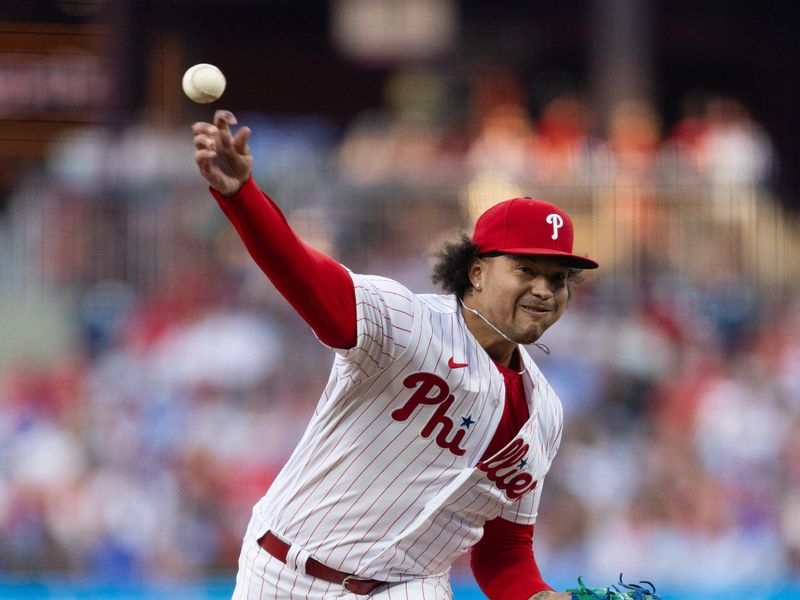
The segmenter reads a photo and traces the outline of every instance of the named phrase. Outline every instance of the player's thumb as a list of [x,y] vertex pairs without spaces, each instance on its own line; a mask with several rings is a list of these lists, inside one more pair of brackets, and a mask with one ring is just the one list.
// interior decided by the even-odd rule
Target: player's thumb
[[233,146],[235,151],[239,154],[245,155],[250,154],[250,150],[248,146],[248,141],[251,131],[249,127],[241,127],[236,133],[233,139]]

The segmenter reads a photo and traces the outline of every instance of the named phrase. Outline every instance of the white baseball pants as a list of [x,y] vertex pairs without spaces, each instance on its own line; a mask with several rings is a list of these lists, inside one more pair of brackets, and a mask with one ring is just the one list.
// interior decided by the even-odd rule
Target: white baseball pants
[[446,600],[453,600],[448,575],[428,577],[405,582],[378,587],[368,596],[354,594],[335,584],[294,571],[260,547],[249,534],[245,539],[239,561],[239,568],[232,600],[322,600],[333,599],[356,600]]

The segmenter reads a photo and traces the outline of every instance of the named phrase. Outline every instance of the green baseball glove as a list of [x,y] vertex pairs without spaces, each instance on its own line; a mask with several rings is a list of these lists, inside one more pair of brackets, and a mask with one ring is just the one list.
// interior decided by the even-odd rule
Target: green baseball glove
[[[578,578],[579,588],[566,590],[568,592],[572,594],[572,600],[660,600],[660,596],[655,594],[655,588],[652,583],[646,581],[642,581],[638,584],[625,584],[622,580],[622,576],[620,574],[619,583],[606,588],[588,588],[583,582],[581,577]],[[647,588],[640,584],[647,584]]]

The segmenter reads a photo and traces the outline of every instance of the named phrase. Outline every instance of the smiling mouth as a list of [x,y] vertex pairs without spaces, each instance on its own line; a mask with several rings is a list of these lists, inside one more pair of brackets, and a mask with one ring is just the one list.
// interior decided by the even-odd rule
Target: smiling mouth
[[520,305],[520,308],[527,313],[536,316],[542,316],[547,314],[551,312],[551,309],[541,306],[530,306]]

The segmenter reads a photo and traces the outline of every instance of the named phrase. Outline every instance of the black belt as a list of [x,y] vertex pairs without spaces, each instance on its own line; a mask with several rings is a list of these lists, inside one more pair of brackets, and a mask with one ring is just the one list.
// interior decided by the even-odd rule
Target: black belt
[[[359,595],[368,595],[376,588],[387,583],[371,579],[367,579],[339,571],[327,566],[312,558],[308,558],[304,569],[307,575],[332,583],[342,585],[347,591]],[[286,564],[290,545],[280,539],[269,531],[257,541],[258,545],[274,557]]]

